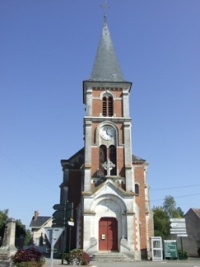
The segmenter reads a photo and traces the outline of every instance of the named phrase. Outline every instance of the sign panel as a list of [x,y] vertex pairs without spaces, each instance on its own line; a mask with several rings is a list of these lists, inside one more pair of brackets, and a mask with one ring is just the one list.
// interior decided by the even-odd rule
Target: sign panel
[[186,228],[175,229],[171,228],[170,231],[171,232],[186,232]]
[[58,239],[62,233],[64,229],[65,228],[58,228],[46,227],[45,229],[44,227],[46,235],[51,245],[51,249],[50,266],[53,267],[53,259],[54,247]]
[[53,213],[53,217],[57,219],[63,219],[64,215],[64,211],[58,210]]
[[180,223],[178,222],[182,223],[180,222],[185,222],[185,218],[170,218],[170,222]]
[[186,230],[184,231],[178,231],[170,230],[170,234],[183,235],[187,234]]
[[68,221],[68,225],[70,226],[74,226],[74,222],[72,221]]
[[164,240],[164,256],[165,258],[169,258],[173,259],[178,258],[177,248],[177,244],[176,240]]
[[183,235],[185,236],[187,233],[186,227],[185,218],[172,218],[170,219],[171,225],[170,223],[171,228],[170,230],[170,234]]
[[53,207],[54,210],[64,211],[64,209],[68,210],[72,209],[72,203],[70,202],[65,202],[67,203],[55,204]]
[[169,225],[171,225],[171,228],[186,228],[186,226],[185,222],[176,222],[178,223],[173,222]]
[[44,227],[46,235],[48,240],[49,240],[50,243],[52,248],[54,247],[57,241],[62,233],[64,229],[65,228],[54,228],[46,227],[45,229]]
[[177,234],[178,237],[188,237],[187,233],[183,234],[182,232],[181,234]]
[[53,207],[53,209],[63,211],[65,207],[65,204],[55,204]]

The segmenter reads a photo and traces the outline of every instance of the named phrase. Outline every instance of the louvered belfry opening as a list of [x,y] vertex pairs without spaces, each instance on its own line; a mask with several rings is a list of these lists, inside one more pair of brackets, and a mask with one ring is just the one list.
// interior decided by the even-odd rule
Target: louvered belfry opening
[[104,96],[103,98],[102,105],[102,112],[103,116],[109,116],[109,117],[113,116],[113,99],[110,95],[109,97]]

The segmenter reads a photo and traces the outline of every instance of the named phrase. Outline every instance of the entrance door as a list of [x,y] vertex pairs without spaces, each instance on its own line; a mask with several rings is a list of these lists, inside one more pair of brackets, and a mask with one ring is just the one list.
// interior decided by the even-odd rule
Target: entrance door
[[103,250],[116,251],[118,250],[118,223],[116,219],[115,218],[105,217],[106,218],[101,218],[99,222],[99,250]]

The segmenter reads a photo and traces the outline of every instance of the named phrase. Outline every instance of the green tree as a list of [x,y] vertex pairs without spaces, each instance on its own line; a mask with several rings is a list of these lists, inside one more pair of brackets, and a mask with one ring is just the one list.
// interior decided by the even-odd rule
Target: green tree
[[154,207],[153,209],[154,219],[154,235],[156,236],[160,236],[164,239],[165,239],[169,236],[170,232],[170,218],[181,218],[185,215],[180,207],[176,208],[176,203],[173,196],[168,195],[168,196],[165,197],[163,204],[163,206]]
[[5,228],[5,224],[8,218],[8,209],[6,209],[2,211],[0,209],[0,236],[2,240],[3,238]]
[[16,239],[23,238],[21,239],[25,239],[26,235],[26,230],[25,225],[22,224],[21,220],[16,220],[16,236],[15,234]]
[[29,245],[31,241],[32,237],[31,232],[28,228],[26,231],[25,241],[24,239],[24,245]]
[[164,239],[166,239],[168,236],[170,232],[170,222],[169,217],[167,213],[163,208],[164,207],[155,207],[153,208],[154,226],[154,235],[156,236],[160,236]]
[[177,211],[178,213],[180,218],[183,218],[184,217],[184,213],[182,209],[179,207],[178,206]]
[[163,210],[168,214],[169,218],[179,218],[183,217],[184,214],[181,208],[179,206],[177,209],[176,204],[176,202],[173,196],[169,195],[165,197],[163,205]]
[[[31,236],[30,230],[27,230],[25,226],[25,225],[22,224],[21,220],[17,219],[16,222],[16,233],[15,237],[18,238],[22,237],[25,238],[25,242],[26,244],[30,242]],[[6,210],[0,211],[0,236],[2,240],[3,238],[5,229],[6,221],[7,221],[9,217],[8,216],[8,209],[4,209]]]

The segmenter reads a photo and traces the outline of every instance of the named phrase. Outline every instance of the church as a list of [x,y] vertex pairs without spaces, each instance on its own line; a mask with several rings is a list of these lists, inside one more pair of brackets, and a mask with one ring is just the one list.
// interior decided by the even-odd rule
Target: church
[[[63,210],[68,214],[64,218],[64,224],[66,228],[65,235],[65,243],[66,249],[81,248],[90,254],[104,252],[116,252],[132,254],[135,260],[138,260],[150,257],[150,237],[153,236],[153,219],[150,207],[149,187],[147,181],[147,174],[148,162],[132,153],[132,122],[129,111],[130,107],[129,100],[132,84],[131,82],[124,80],[123,76],[113,44],[108,26],[106,17],[105,16],[101,35],[90,77],[89,79],[83,81],[83,102],[85,106],[84,122],[83,126],[84,130],[84,147],[78,151],[68,159],[61,160],[63,174],[63,178],[60,188],[60,203],[53,208],[64,207]],[[56,226],[63,226],[62,215],[54,221]],[[67,223],[67,220],[73,221],[73,226]],[[54,214],[63,214],[57,210]]]

